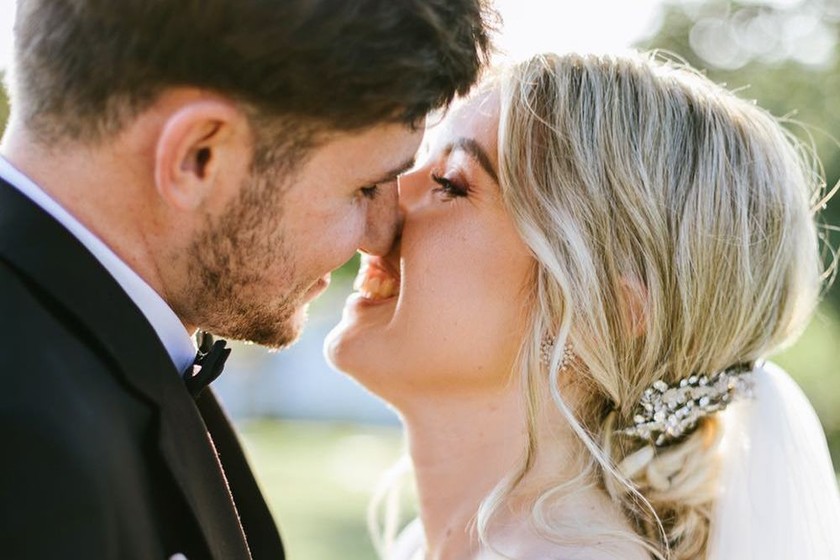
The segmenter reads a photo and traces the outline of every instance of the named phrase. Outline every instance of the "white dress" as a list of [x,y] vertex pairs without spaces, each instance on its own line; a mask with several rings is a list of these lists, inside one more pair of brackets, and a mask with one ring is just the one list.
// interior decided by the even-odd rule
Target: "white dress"
[[388,554],[387,560],[424,560],[424,555],[425,537],[422,524],[418,517],[412,521],[401,531]]

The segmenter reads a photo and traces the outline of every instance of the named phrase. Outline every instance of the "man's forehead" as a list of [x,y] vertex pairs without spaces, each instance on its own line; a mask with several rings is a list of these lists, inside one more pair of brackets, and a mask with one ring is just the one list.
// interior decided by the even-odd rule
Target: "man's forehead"
[[360,165],[365,161],[364,168],[357,171],[367,176],[358,178],[361,182],[374,183],[389,181],[413,167],[417,156],[417,152],[424,135],[424,129],[416,126],[390,126],[381,133],[369,136],[368,140],[357,155],[362,158],[358,160]]

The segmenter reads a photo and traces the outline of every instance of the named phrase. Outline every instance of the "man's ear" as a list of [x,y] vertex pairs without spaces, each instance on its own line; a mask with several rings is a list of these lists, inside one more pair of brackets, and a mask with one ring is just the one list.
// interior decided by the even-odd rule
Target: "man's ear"
[[179,107],[166,118],[158,137],[155,152],[155,182],[159,195],[170,205],[181,210],[192,210],[201,205],[214,190],[220,179],[232,170],[224,168],[237,160],[242,162],[242,125],[244,118],[233,103],[220,99],[202,99],[188,102]]
[[641,280],[633,277],[623,276],[620,281],[620,286],[622,294],[624,322],[629,336],[636,337],[643,335],[646,331],[647,327],[649,305],[648,300],[649,294],[646,286]]

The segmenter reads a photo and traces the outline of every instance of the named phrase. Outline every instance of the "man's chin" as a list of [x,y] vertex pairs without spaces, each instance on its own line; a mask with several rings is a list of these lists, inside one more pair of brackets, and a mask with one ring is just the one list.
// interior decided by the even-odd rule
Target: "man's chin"
[[269,340],[261,341],[251,341],[263,346],[273,353],[288,348],[298,342],[303,330],[303,326],[302,324],[286,330]]
[[285,314],[281,317],[271,317],[266,314],[251,317],[247,322],[242,321],[237,324],[232,325],[227,329],[220,328],[210,331],[221,337],[261,345],[272,351],[277,351],[287,348],[297,342],[300,337],[308,317],[307,305],[297,308],[293,314]]
[[296,343],[299,339],[302,333],[308,318],[308,305],[304,305],[297,309],[293,315],[288,316],[277,322],[275,328],[270,330],[267,336],[260,340],[254,340],[252,341],[265,347],[272,351],[279,351],[289,347]]

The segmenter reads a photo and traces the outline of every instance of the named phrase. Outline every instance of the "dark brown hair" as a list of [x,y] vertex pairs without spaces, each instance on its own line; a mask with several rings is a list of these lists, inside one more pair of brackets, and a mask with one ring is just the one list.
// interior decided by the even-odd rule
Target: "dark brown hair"
[[354,130],[382,121],[413,123],[431,110],[444,106],[457,94],[464,93],[474,83],[490,49],[489,31],[493,18],[485,0],[31,0],[19,3],[16,30],[17,51],[14,89],[27,124],[43,142],[65,138],[96,142],[116,132],[170,86],[194,86],[214,91],[244,103],[262,116],[307,120],[325,129]]

